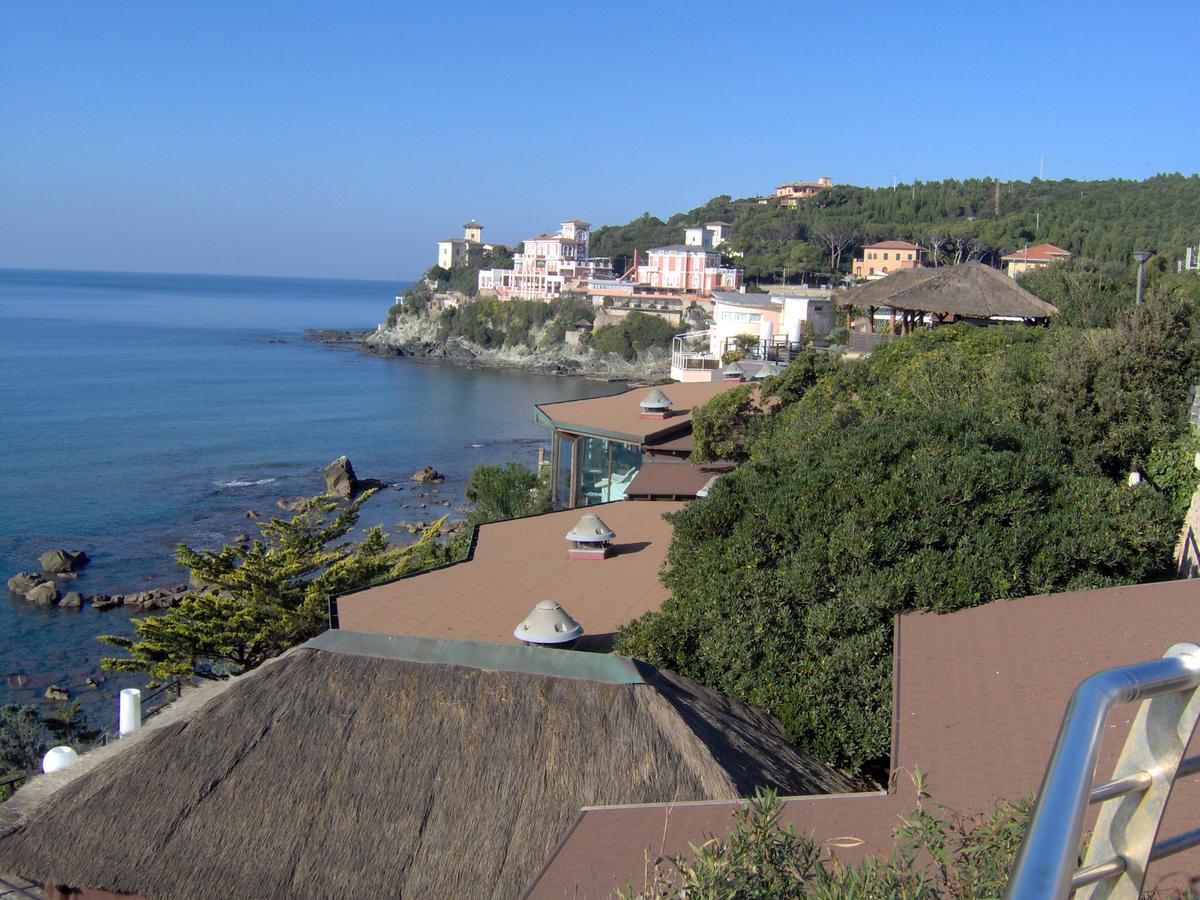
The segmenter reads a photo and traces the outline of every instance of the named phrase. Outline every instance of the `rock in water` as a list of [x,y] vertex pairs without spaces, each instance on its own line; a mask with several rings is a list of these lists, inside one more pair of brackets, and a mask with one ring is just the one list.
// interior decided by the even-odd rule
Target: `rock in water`
[[81,593],[78,591],[69,591],[63,598],[60,605],[63,607],[74,608],[78,608],[82,606],[83,600]]
[[444,481],[444,476],[438,472],[431,466],[427,466],[412,475],[412,480],[421,483],[439,483]]
[[46,688],[44,695],[45,699],[53,701],[62,702],[69,700],[69,692],[64,688],[56,684],[52,684]]
[[43,571],[47,574],[60,574],[74,571],[88,562],[88,557],[83,551],[71,552],[60,549],[54,549],[43,553],[39,558],[39,562]]
[[26,593],[38,584],[44,581],[44,577],[38,574],[26,572],[21,572],[7,580],[7,584],[8,590],[13,594],[19,596],[24,597]]
[[359,484],[352,465],[347,456],[343,455],[329,463],[323,470],[327,492],[335,496],[346,498],[351,498],[358,490]]
[[25,593],[26,599],[39,605],[50,606],[58,602],[60,596],[56,584],[52,581],[46,581],[37,585]]

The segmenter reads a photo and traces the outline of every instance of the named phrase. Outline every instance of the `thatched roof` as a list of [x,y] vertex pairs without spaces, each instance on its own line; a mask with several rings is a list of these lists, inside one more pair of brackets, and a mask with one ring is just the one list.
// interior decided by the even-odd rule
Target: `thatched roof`
[[872,282],[851,289],[837,299],[838,306],[871,307],[885,307],[900,310],[972,318],[1008,317],[1026,319],[1038,319],[1056,315],[1057,308],[1019,286],[1014,280],[997,270],[973,261],[956,266],[901,270]]
[[853,790],[849,779],[799,753],[785,742],[773,718],[673,674],[608,655],[425,639],[330,632],[238,680],[189,715],[165,722],[40,799],[36,779],[9,801],[21,818],[0,837],[0,868],[35,880],[154,897],[191,898],[263,898],[313,896],[515,897],[529,886],[584,805],[730,799],[767,784],[789,794]]

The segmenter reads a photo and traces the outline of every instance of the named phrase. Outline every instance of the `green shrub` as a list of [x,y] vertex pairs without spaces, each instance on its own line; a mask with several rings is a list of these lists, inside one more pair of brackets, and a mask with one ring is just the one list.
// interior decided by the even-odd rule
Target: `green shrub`
[[616,891],[620,900],[686,900],[690,898],[726,898],[770,900],[796,898],[883,900],[898,897],[926,900],[998,897],[1003,894],[1015,855],[1022,840],[1032,804],[1027,799],[1016,804],[1001,803],[984,816],[966,816],[933,801],[921,788],[923,776],[917,772],[918,794],[917,807],[894,829],[895,847],[887,857],[870,856],[856,866],[845,866],[836,857],[824,862],[821,848],[811,835],[798,834],[793,827],[780,825],[783,803],[773,791],[761,791],[735,812],[732,825],[723,837],[711,837],[686,856],[648,861],[644,889]]
[[[1185,308],[1149,301],[1096,346],[1120,346],[1122,356],[1101,372],[1093,332],[1005,327],[982,329],[956,326],[916,334],[886,346],[864,360],[823,370],[790,370],[773,390],[785,396],[771,416],[749,409],[742,388],[697,413],[697,450],[749,458],[673,519],[674,536],[662,574],[671,598],[618,633],[617,650],[675,671],[775,713],[796,743],[830,763],[879,779],[886,770],[891,700],[891,632],[894,615],[915,609],[947,612],[1003,598],[1146,581],[1168,576],[1182,511],[1186,387],[1195,370],[1196,342]],[[1144,484],[1128,489],[1125,475],[1142,459],[1152,459]]]

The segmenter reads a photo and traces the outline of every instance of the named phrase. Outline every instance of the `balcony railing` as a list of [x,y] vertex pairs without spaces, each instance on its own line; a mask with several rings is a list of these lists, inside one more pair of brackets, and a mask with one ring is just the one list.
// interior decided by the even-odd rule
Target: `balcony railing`
[[721,360],[706,353],[672,353],[672,367],[683,370],[710,371],[721,368],[722,364]]
[[[1150,863],[1200,845],[1200,828],[1157,841],[1158,829],[1174,780],[1200,771],[1200,757],[1182,758],[1200,715],[1200,645],[1183,643],[1171,647],[1162,659],[1106,670],[1084,680],[1072,694],[1024,839],[1013,866],[1005,897],[1038,900],[1072,896],[1138,898]],[[1116,705],[1141,700],[1139,707],[1111,779],[1100,784],[1092,784],[1107,717]],[[1088,805],[1101,804],[1082,868],[1075,869]]]

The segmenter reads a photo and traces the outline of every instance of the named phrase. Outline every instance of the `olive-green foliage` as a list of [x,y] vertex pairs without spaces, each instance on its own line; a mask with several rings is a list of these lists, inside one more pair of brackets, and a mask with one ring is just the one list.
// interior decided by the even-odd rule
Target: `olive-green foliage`
[[137,620],[136,637],[102,636],[101,641],[126,651],[130,656],[101,660],[105,669],[145,672],[157,680],[194,675],[211,679],[244,672],[322,631],[327,625],[328,601],[340,593],[394,577],[436,562],[438,521],[432,524],[413,545],[393,547],[380,527],[369,528],[358,543],[343,540],[356,526],[361,505],[374,491],[365,491],[343,508],[325,494],[314,498],[289,520],[275,519],[260,525],[261,536],[248,545],[228,545],[217,551],[196,550],[180,544],[175,555],[179,563],[210,588],[185,597],[179,605],[158,616]]
[[509,301],[478,299],[459,307],[445,310],[439,320],[440,339],[445,340],[451,337],[460,337],[489,349],[508,347],[536,347],[540,336],[547,328],[563,332],[581,318],[592,321],[594,314],[591,304],[584,298],[571,294],[566,294],[550,302],[513,300]]
[[1094,332],[1006,327],[984,329],[956,326],[913,335],[822,375],[772,419],[750,447],[749,461],[672,519],[675,530],[663,578],[672,595],[660,610],[631,623],[618,634],[618,651],[679,672],[777,714],[794,740],[823,759],[859,773],[879,774],[888,753],[892,620],[900,612],[922,609],[946,612],[1002,598],[1145,581],[1169,575],[1180,500],[1196,483],[1125,487],[1125,476],[1139,461],[1177,449],[1186,427],[1182,413],[1198,357],[1195,332],[1184,326],[1187,304],[1162,296],[1100,338]]
[[823,900],[889,900],[900,897],[918,900],[989,898],[1002,896],[1012,864],[1023,837],[1031,806],[1027,799],[1016,804],[1001,803],[984,815],[966,816],[935,802],[919,788],[917,807],[894,829],[895,847],[887,857],[870,856],[856,866],[845,866],[835,858],[824,862],[821,848],[811,835],[798,834],[792,825],[781,826],[783,804],[773,791],[760,791],[734,814],[732,825],[723,837],[713,836],[687,855],[648,863],[644,889],[616,892],[621,900],[684,900],[690,898],[757,900],[808,898]]
[[834,363],[824,353],[806,352],[778,375],[765,379],[757,385],[747,384],[718,395],[693,413],[694,461],[703,462],[718,460],[742,461],[748,456],[751,443],[767,426],[776,414],[798,400]]
[[639,354],[653,347],[669,347],[674,336],[680,330],[658,316],[635,311],[622,318],[619,322],[598,328],[592,336],[589,345],[594,351],[605,354],[612,353],[628,360],[636,359]]
[[[0,707],[0,779],[12,775],[39,771],[42,757],[51,746],[65,744],[80,750],[99,733],[89,726],[80,710],[78,701],[60,704],[44,713],[31,706],[19,706],[11,704]],[[5,799],[9,791],[0,788],[0,799]]]
[[508,462],[505,466],[479,464],[469,478],[464,493],[472,508],[468,521],[472,526],[546,512],[549,508],[549,491],[548,474],[539,475],[515,462]]
[[1164,254],[1179,256],[1185,244],[1195,240],[1195,223],[1200,220],[1200,175],[1162,174],[1144,180],[998,182],[989,178],[913,183],[878,189],[839,185],[791,208],[720,195],[701,207],[663,220],[646,214],[625,225],[600,227],[592,232],[591,253],[624,259],[653,247],[679,242],[683,227],[719,219],[732,223],[731,250],[744,254],[731,262],[745,269],[748,281],[828,275],[831,256],[817,236],[827,226],[845,227],[856,237],[842,255],[838,271],[849,271],[851,258],[863,244],[882,239],[908,239],[929,248],[936,233],[942,237],[938,261],[948,264],[974,257],[998,265],[1000,255],[1020,247],[1049,241],[1079,256],[1116,264],[1131,272],[1129,252],[1150,247]]

